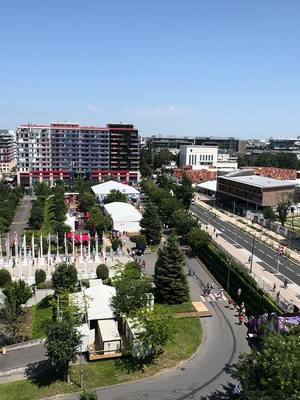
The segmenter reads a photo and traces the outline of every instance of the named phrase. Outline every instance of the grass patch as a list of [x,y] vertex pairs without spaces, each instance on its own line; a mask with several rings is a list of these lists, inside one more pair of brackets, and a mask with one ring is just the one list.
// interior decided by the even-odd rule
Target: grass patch
[[[110,360],[84,364],[83,369],[84,384],[86,389],[92,389],[98,387],[111,385],[119,383],[132,381],[150,376],[164,369],[173,367],[179,362],[188,358],[196,351],[200,344],[202,339],[202,329],[200,321],[194,318],[184,318],[182,319],[175,319],[176,333],[174,339],[166,345],[164,352],[149,365],[140,366],[136,364],[130,359]],[[49,381],[50,374],[49,373],[35,381],[22,381],[9,383],[0,385],[0,400],[36,400],[60,394],[72,393],[80,391],[80,365],[74,365],[71,370],[71,376],[72,384],[67,384],[61,381],[57,381],[53,382]],[[192,303],[185,303],[185,305],[179,306],[164,306],[168,309],[172,309],[176,312],[183,310],[186,311],[191,309]]]
[[191,302],[187,302],[177,305],[164,305],[165,308],[174,313],[191,312],[196,311],[195,307],[193,305]]
[[50,300],[52,299],[52,296],[47,296],[47,297],[40,301],[37,305],[32,307],[33,320],[32,329],[32,339],[37,339],[46,337],[46,332],[45,325],[46,321],[47,321],[51,320],[52,316],[52,308],[50,304]]

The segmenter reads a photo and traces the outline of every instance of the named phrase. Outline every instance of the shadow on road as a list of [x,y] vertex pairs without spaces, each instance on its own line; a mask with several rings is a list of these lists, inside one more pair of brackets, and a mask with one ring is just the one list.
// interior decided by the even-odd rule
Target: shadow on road
[[223,390],[219,390],[215,391],[208,395],[200,397],[199,400],[231,400],[240,398],[233,394],[233,391],[235,386],[232,384],[228,384],[230,385],[223,385]]

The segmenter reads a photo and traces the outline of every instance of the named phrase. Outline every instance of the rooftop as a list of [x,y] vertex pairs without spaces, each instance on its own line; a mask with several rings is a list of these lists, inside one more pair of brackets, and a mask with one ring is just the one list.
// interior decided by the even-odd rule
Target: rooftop
[[104,205],[104,208],[107,213],[111,215],[112,219],[116,221],[139,221],[143,218],[142,217],[141,213],[132,205],[127,203],[121,202],[113,202]]
[[139,191],[132,187],[132,186],[111,180],[106,182],[95,185],[91,187],[92,191],[98,196],[100,195],[104,196],[108,194],[113,190],[117,190],[125,194],[132,195],[139,194]]
[[249,175],[245,176],[223,176],[220,178],[244,184],[258,187],[263,188],[290,187],[295,186],[296,181],[291,181],[275,179],[267,177],[260,176],[254,175]]

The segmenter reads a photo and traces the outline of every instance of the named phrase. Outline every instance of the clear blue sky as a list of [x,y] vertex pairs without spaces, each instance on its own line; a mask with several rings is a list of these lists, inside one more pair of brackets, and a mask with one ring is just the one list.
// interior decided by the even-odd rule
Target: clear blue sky
[[0,127],[13,129],[16,125],[27,122],[46,123],[53,121],[73,121],[86,124],[104,125],[108,122],[130,122],[135,124],[142,134],[207,135],[229,135],[245,137],[291,136],[300,135],[300,0],[136,0],[25,0],[3,0],[1,4],[0,45]]

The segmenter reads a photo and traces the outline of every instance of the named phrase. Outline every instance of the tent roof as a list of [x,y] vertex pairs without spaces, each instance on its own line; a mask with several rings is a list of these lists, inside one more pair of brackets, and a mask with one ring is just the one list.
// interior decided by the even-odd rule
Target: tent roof
[[132,187],[132,186],[111,180],[106,182],[92,186],[91,188],[94,193],[98,196],[102,195],[103,196],[107,195],[108,194],[113,190],[117,190],[124,194],[131,195],[139,194],[139,191]]
[[104,208],[107,213],[111,215],[112,219],[115,221],[120,221],[124,222],[129,221],[135,221],[139,222],[142,218],[142,216],[140,212],[132,205],[127,203],[121,202],[112,202],[114,203],[109,203],[104,205]]
[[88,320],[109,319],[114,318],[113,311],[111,307],[111,301],[112,297],[116,294],[116,288],[103,284],[101,279],[96,279],[98,280],[93,280],[91,287],[86,289],[82,292],[75,293],[70,295],[81,309],[85,310],[86,306]]

